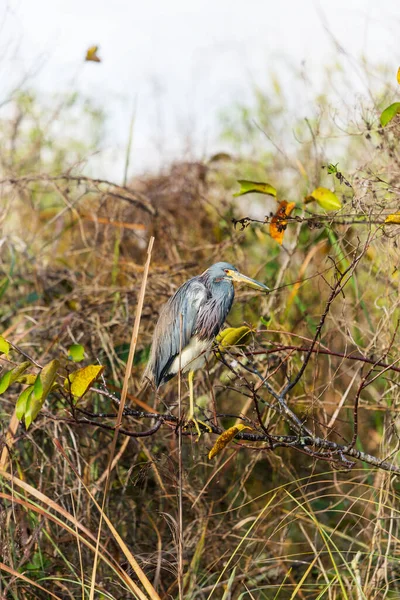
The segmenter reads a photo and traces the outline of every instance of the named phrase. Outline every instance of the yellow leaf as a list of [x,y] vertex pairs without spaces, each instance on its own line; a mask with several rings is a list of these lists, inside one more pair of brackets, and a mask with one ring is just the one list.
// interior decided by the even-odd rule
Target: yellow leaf
[[399,66],[397,73],[397,81],[400,85],[400,68]]
[[36,382],[37,376],[37,375],[27,373],[29,374],[24,374],[17,378],[19,379],[15,380],[19,383],[31,386],[32,385]]
[[85,61],[100,62],[101,62],[101,60],[97,54],[99,47],[95,45],[90,47],[89,47],[86,54]]
[[236,345],[240,342],[244,343],[247,336],[251,331],[251,328],[247,326],[243,326],[235,328],[233,327],[227,328],[220,332],[216,338],[217,343],[223,348]]
[[251,427],[242,424],[238,424],[230,428],[222,433],[217,439],[213,447],[208,454],[208,458],[211,459],[221,452],[234,437],[241,431],[245,429],[251,429]]
[[326,188],[322,187],[318,187],[310,195],[305,198],[305,203],[316,201],[324,210],[329,211],[334,210],[338,210],[343,206],[335,193]]
[[385,223],[400,224],[400,212],[392,214],[391,214],[386,217],[385,222]]
[[240,191],[232,195],[235,197],[241,196],[246,194],[255,192],[256,193],[260,193],[276,197],[277,191],[274,187],[267,183],[257,182],[246,180],[237,180],[241,187]]
[[296,203],[289,203],[285,200],[280,203],[278,209],[274,216],[272,217],[269,230],[271,237],[275,240],[280,244],[282,244],[285,230],[287,226],[287,222],[286,217],[288,217],[294,208]]
[[5,338],[0,335],[0,353],[4,354],[7,356],[8,356],[10,348],[10,345]]
[[68,379],[65,383],[65,387],[70,390],[73,395],[78,398],[82,397],[104,370],[104,366],[96,365],[89,365],[70,374]]

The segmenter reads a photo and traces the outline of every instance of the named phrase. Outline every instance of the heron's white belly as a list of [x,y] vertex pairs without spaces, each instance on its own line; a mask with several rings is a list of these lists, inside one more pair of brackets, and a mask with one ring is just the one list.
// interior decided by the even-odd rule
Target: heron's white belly
[[[181,368],[183,372],[195,370],[200,368],[204,365],[206,357],[210,350],[212,345],[212,341],[206,340],[199,340],[195,335],[186,347],[182,349],[181,358]],[[179,355],[174,360],[171,366],[170,372],[176,374],[179,370]]]

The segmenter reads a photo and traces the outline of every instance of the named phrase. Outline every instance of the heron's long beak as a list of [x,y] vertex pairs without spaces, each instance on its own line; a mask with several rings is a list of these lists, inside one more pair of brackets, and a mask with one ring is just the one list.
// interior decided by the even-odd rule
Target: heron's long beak
[[263,284],[236,271],[230,270],[226,273],[229,277],[229,278],[236,282],[245,284],[256,289],[260,289],[264,291],[270,291],[270,288]]

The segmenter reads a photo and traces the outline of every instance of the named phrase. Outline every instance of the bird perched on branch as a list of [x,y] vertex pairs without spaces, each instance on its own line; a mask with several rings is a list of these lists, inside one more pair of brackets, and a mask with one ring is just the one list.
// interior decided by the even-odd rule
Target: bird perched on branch
[[240,282],[264,291],[270,291],[267,286],[242,274],[231,264],[224,262],[217,262],[200,275],[192,278],[183,284],[162,308],[154,331],[150,357],[144,376],[152,382],[157,389],[176,375],[179,371],[188,372],[190,407],[189,418],[194,424],[200,436],[200,429],[194,415],[193,380],[195,370],[202,367],[211,348],[214,339],[222,327],[234,300],[234,289],[233,282]]

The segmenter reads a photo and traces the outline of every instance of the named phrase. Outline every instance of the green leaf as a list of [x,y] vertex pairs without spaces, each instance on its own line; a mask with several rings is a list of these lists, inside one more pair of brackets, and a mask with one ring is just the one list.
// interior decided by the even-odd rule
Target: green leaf
[[34,391],[27,397],[26,406],[24,417],[25,423],[26,428],[28,429],[31,423],[35,420],[41,409],[43,405],[44,400],[36,398]]
[[272,318],[271,316],[266,316],[268,317],[261,316],[260,319],[261,323],[266,327],[268,328],[271,324]]
[[386,126],[396,115],[400,113],[400,102],[395,102],[389,106],[381,113],[380,120],[382,127]]
[[36,377],[33,387],[33,391],[35,398],[39,400],[42,396],[43,392],[43,388],[40,376],[40,374],[39,373]]
[[0,380],[0,394],[4,393],[8,388],[11,383],[11,378],[12,370],[10,370],[5,372],[2,376]]
[[[58,360],[53,360],[45,365],[38,376],[37,380],[34,386],[35,397],[42,400],[44,402],[54,383],[57,373],[60,364]],[[40,384],[36,383],[40,380]]]
[[0,394],[4,393],[12,383],[14,383],[26,370],[31,364],[29,361],[26,361],[3,374],[0,380]]
[[33,386],[29,386],[22,392],[18,398],[16,405],[16,415],[19,420],[22,420],[25,415],[27,403],[28,399],[33,392]]
[[65,382],[65,387],[71,390],[71,392],[75,397],[80,398],[84,395],[91,386],[104,370],[104,366],[96,365],[89,365],[70,374],[68,379]]
[[60,364],[58,360],[53,360],[43,367],[41,371],[37,376],[33,388],[32,393],[27,396],[24,416],[26,428],[28,429],[31,423],[35,420],[41,409],[54,383]]
[[83,360],[84,356],[85,350],[83,346],[79,344],[74,344],[69,347],[68,353],[70,358],[75,362],[79,362]]
[[278,191],[274,187],[267,183],[257,182],[246,180],[237,180],[241,187],[240,191],[233,194],[234,197],[236,197],[255,192],[256,193],[260,193],[276,197]]
[[0,334],[0,353],[4,354],[7,356],[8,356],[10,348],[10,345],[5,338],[3,338]]
[[338,167],[338,163],[334,164],[333,163],[329,163],[327,166],[327,170],[328,174],[335,174],[338,172],[337,165]]
[[322,187],[318,187],[310,195],[305,198],[305,202],[308,203],[314,201],[316,201],[324,210],[329,211],[334,210],[338,210],[343,206],[335,193],[326,188]]
[[36,400],[35,401],[33,389],[32,393],[28,395],[26,402],[25,409],[24,418],[26,429],[29,429],[30,425],[39,412],[42,405],[41,405],[40,401]]
[[208,162],[211,163],[215,162],[228,161],[232,161],[233,159],[233,157],[229,154],[225,152],[220,152],[218,153],[217,153],[212,156],[211,157]]

